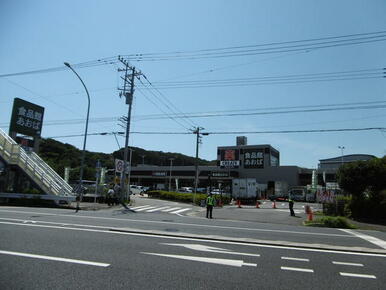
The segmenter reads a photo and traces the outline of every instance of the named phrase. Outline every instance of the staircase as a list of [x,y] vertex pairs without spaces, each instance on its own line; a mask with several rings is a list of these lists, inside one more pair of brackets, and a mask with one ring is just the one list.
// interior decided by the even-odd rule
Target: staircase
[[48,195],[65,196],[73,196],[72,187],[59,175],[49,166],[35,153],[28,153],[0,128],[0,155],[8,164],[17,165]]

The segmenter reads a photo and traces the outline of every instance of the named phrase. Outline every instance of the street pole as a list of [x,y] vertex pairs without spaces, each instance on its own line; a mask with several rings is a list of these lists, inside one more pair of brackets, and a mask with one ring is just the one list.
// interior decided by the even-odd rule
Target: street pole
[[80,188],[77,195],[77,203],[76,212],[78,212],[80,204],[80,201],[83,197],[83,177],[84,169],[85,157],[85,153],[87,138],[88,124],[89,120],[90,102],[90,98],[89,93],[85,84],[81,78],[78,74],[71,66],[68,62],[64,62],[64,66],[65,65],[72,70],[79,79],[81,82],[86,92],[88,100],[88,104],[87,111],[86,121],[84,137],[82,153],[81,158],[80,174],[79,181],[79,188]]
[[147,155],[141,155],[142,159],[142,165],[146,164],[145,163],[145,156]]
[[201,138],[200,134],[200,130],[205,129],[201,127],[196,127],[196,130],[192,132],[195,134],[196,134],[196,148],[195,167],[195,178],[194,189],[193,202],[195,205],[197,189],[199,180],[198,164],[199,148],[200,138]]
[[[126,204],[124,202],[124,196],[125,198],[124,192],[126,192],[125,184],[126,170],[127,172],[128,151],[129,137],[130,133],[131,115],[132,107],[134,91],[134,78],[142,74],[140,72],[136,72],[135,67],[129,66],[128,62],[119,56],[119,60],[125,65],[125,75],[123,79],[124,81],[124,86],[120,95],[126,97],[126,103],[129,105],[128,109],[128,113],[126,127],[125,145],[124,150],[124,160],[123,171],[121,174],[121,180],[120,184],[121,192],[121,202],[124,207],[127,208]],[[127,92],[126,83],[130,83],[130,90],[131,91]],[[130,80],[128,80],[128,72],[129,68],[131,71]],[[127,200],[130,201],[130,195]],[[119,70],[117,71],[121,71],[123,70]]]
[[[130,198],[130,189],[131,191],[130,187],[131,171],[132,155],[133,149],[130,148],[130,157],[129,162],[128,179],[128,189],[126,191],[126,200],[129,200]],[[127,195],[128,193],[128,197]]]
[[343,146],[338,146],[339,149],[341,149],[341,164],[342,166],[344,162],[343,161],[343,157],[344,159],[343,155],[344,157],[343,152],[343,150],[346,148]]
[[169,158],[170,162],[170,166],[169,181],[169,192],[171,191],[171,187],[172,171],[172,166],[174,158]]

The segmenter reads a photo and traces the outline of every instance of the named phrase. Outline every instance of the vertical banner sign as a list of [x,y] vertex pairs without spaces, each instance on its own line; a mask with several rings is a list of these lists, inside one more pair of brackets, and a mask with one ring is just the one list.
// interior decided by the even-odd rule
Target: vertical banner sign
[[244,149],[244,168],[264,168],[264,150],[262,149]]
[[14,101],[12,114],[10,126],[10,132],[14,132],[34,137],[40,137],[41,133],[44,113],[44,107],[39,106],[37,105],[15,97]]
[[226,150],[221,150],[220,154],[221,158],[220,163],[220,167],[227,168],[238,168],[240,165],[239,154],[239,150],[233,149],[224,149]]

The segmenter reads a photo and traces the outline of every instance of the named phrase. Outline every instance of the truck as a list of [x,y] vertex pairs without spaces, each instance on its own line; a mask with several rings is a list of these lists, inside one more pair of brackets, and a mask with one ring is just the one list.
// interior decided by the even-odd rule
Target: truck
[[257,183],[255,178],[238,178],[232,180],[232,198],[236,199],[249,200],[254,200],[258,198],[257,189]]

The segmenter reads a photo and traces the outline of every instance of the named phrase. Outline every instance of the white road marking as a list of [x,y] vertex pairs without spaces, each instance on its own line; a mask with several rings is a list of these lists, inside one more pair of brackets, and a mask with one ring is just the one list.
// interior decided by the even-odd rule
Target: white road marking
[[[223,226],[209,225],[186,223],[171,222],[157,221],[153,221],[133,219],[122,218],[104,217],[99,217],[83,215],[71,215],[70,218],[79,218],[99,220],[112,220],[130,222],[150,223],[155,224],[155,223],[160,224],[180,225],[185,227],[189,226],[193,227],[212,228],[216,228],[236,230],[271,232],[283,233],[304,235],[327,236],[331,237],[335,237],[356,238],[352,235],[335,234],[310,232],[283,230],[262,229],[256,228],[237,227],[227,226]],[[2,212],[9,212],[21,214],[37,214],[43,216],[48,216],[69,217],[69,214],[55,214],[39,212],[22,211],[6,210],[0,210],[0,214]],[[164,210],[162,212],[179,209],[180,207],[172,209]],[[1,218],[7,220],[6,218]]]
[[364,278],[376,279],[376,276],[372,275],[361,274],[351,273],[340,272],[340,275],[343,276],[353,277]]
[[300,261],[309,262],[309,259],[303,258],[286,257],[281,257],[281,259],[286,260]]
[[216,264],[231,266],[237,267],[248,266],[252,266],[256,267],[257,265],[258,264],[250,263],[246,263],[242,260],[223,259],[217,258],[196,257],[196,256],[175,255],[165,254],[155,253],[141,252],[142,254],[153,255],[157,256],[173,258],[201,262]]
[[[54,223],[61,226],[57,226],[19,223],[11,222],[0,222],[2,224],[21,226],[36,227],[56,229],[63,230],[68,230],[81,231],[101,233],[114,234],[133,236],[137,236],[154,238],[158,238],[175,240],[192,241],[197,242],[197,238],[169,236],[154,234],[145,233],[125,232],[120,228],[109,227],[109,230],[97,229],[91,229],[94,228],[106,228],[106,227],[90,225],[73,224],[67,223],[67,225],[71,226],[90,227],[90,229],[81,228],[65,227],[64,228],[63,223]],[[309,248],[302,248],[294,246],[271,245],[260,243],[253,244],[234,241],[216,240],[201,238],[200,239],[201,242],[205,242],[219,244],[223,244],[238,245],[263,248],[284,249],[299,251],[312,252],[333,253],[337,254],[350,255],[362,256],[381,257],[386,258],[386,254],[372,253],[367,253],[347,251],[332,250]],[[49,223],[44,221],[38,223]]]
[[169,206],[164,206],[166,207],[161,207],[153,209],[148,210],[145,212],[153,212],[158,211],[169,208]]
[[186,211],[191,210],[191,208],[185,208],[175,211],[169,212],[173,214],[178,214],[183,212]]
[[180,209],[182,207],[173,207],[175,208],[165,209],[167,210],[162,210],[162,212],[168,212]]
[[355,263],[345,262],[332,261],[332,264],[339,265],[355,266],[363,267],[364,265],[359,263]]
[[346,229],[339,229],[344,232],[349,233],[355,236],[363,239],[380,247],[384,249],[386,249],[386,241],[382,240],[378,238],[361,233],[352,230]]
[[165,245],[175,246],[179,246],[194,250],[208,252],[222,253],[234,255],[240,255],[247,256],[260,257],[260,254],[245,253],[237,252],[233,252],[233,251],[221,248],[206,246],[207,245],[193,244],[178,244],[166,243],[162,243]]
[[301,268],[289,267],[285,267],[281,266],[282,271],[283,270],[294,271],[305,272],[312,273],[315,271],[312,269]]
[[136,210],[142,208],[148,207],[150,205],[142,205],[144,206],[140,206],[131,208],[132,210]]
[[39,255],[19,252],[7,251],[0,250],[0,254],[10,255],[26,257],[40,259],[48,260],[65,262],[72,263],[89,265],[102,267],[106,267],[110,266],[110,264],[97,262],[81,260],[76,259],[72,259],[57,257],[43,255]]
[[136,210],[137,212],[153,209],[157,207],[152,206],[147,206],[149,207],[141,208]]

